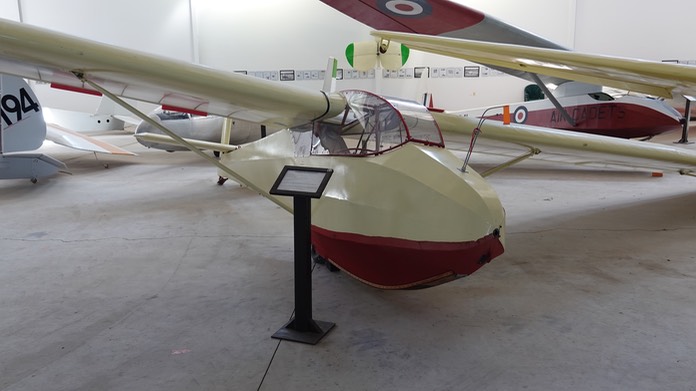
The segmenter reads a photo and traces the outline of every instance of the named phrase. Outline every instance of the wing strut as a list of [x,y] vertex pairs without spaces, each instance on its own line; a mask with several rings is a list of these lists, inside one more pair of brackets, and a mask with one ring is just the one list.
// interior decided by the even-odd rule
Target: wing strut
[[[120,98],[94,82],[86,78],[82,72],[73,71],[72,73],[83,82],[88,84],[92,87],[118,104],[142,120],[160,130],[180,144],[197,154],[228,174],[231,177],[255,191],[261,194],[267,193],[267,189],[261,189],[253,183],[246,180],[231,169],[221,163],[213,157],[208,155],[161,124],[155,121],[151,118]],[[277,204],[292,213],[290,207],[278,202]],[[273,197],[268,199],[273,201]]]
[[526,159],[541,153],[540,149],[533,147],[528,147],[529,151],[528,152],[510,160],[499,165],[489,169],[482,173],[481,174],[482,177],[486,177],[496,173],[500,171],[516,164]]
[[487,119],[486,114],[489,110],[503,108],[503,122],[506,126],[510,124],[509,105],[504,105],[502,106],[496,106],[487,108],[479,118],[478,124],[472,132],[469,148],[462,167],[460,170],[465,173],[476,142],[480,133],[481,133],[481,128],[483,124]]
[[[468,152],[465,158],[461,171],[465,173],[475,145],[479,135],[482,131],[482,126],[487,119],[486,114],[489,110],[501,108],[504,108],[503,121],[505,125],[510,125],[509,112],[509,106],[506,105],[502,106],[496,106],[487,108],[479,118],[477,126],[473,129]],[[486,177],[511,166],[531,157],[541,153],[541,150],[535,147],[527,146],[530,151],[492,168],[482,173],[481,176]]]
[[570,116],[566,110],[555,97],[552,93],[541,80],[537,74],[533,73],[529,73],[529,74],[537,85],[541,88],[544,93],[559,111],[564,118],[571,126],[575,127],[576,125],[575,120]]

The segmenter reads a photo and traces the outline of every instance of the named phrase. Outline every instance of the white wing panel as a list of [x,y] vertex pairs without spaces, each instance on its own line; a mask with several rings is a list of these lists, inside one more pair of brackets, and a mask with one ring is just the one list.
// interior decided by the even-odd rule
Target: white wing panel
[[581,53],[569,51],[540,48],[430,36],[380,31],[375,31],[372,35],[402,43],[414,49],[509,69],[533,73],[617,88],[670,98],[674,95],[696,91],[696,67],[692,66]]
[[135,154],[112,144],[70,130],[53,124],[47,124],[47,128],[46,139],[47,139],[61,145],[79,150],[118,155],[135,155]]
[[300,88],[239,74],[217,70],[202,66],[98,43],[6,20],[0,20],[0,72],[86,90],[90,89],[74,76],[72,72],[79,72],[116,95],[157,104],[168,105],[277,126],[291,126],[304,123],[327,114],[336,115],[343,107],[343,100],[336,95],[326,96],[323,92]]
[[[498,121],[485,121],[478,139],[489,146],[506,147],[518,146],[526,150],[533,148],[540,150],[539,158],[552,160],[568,164],[582,165],[627,167],[654,170],[669,171],[692,175],[696,173],[696,149],[681,145],[670,145],[575,132],[515,124],[505,125]],[[449,113],[432,113],[449,142],[448,134],[463,134],[468,136],[478,124],[478,118],[464,117]],[[508,150],[509,156],[515,156]],[[474,147],[474,151],[482,149]]]

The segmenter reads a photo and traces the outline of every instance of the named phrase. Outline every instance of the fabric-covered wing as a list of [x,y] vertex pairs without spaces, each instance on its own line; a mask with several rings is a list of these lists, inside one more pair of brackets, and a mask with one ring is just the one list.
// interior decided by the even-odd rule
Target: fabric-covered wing
[[[505,125],[501,122],[492,120],[483,122],[477,145],[484,144],[490,147],[510,147],[517,146],[519,150],[536,150],[540,158],[575,165],[624,167],[680,173],[686,175],[696,175],[696,147],[669,145],[597,135],[516,124]],[[479,119],[446,112],[442,113],[432,112],[451,148],[449,135],[458,134],[469,136],[478,125]],[[482,148],[474,147],[475,152]],[[468,143],[468,137],[464,140]]]
[[119,96],[164,105],[283,127],[304,123],[323,116],[329,112],[343,109],[343,100],[335,95],[327,95],[322,92],[295,87],[244,75],[216,70],[206,67],[103,44],[11,21],[0,19],[0,72],[68,87],[68,89],[92,89],[75,77],[73,72],[83,73],[85,77]]
[[404,44],[412,49],[459,58],[478,63],[489,64],[499,67],[606,86],[668,98],[684,93],[693,93],[696,89],[696,67],[692,66],[599,55],[515,45],[474,41],[441,37],[383,31],[374,31],[372,35]]

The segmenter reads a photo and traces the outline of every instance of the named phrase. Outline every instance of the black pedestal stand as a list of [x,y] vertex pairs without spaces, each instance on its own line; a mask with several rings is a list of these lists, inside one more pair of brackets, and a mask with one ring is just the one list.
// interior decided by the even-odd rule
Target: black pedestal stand
[[311,198],[302,196],[294,196],[294,255],[295,291],[295,315],[293,319],[275,333],[272,337],[278,339],[288,340],[310,344],[316,344],[334,327],[335,323],[313,320],[312,315],[311,248]]

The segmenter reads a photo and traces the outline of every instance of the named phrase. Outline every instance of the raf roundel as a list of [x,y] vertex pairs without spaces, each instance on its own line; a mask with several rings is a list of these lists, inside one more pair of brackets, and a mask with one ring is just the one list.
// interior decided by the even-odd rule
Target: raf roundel
[[513,119],[515,123],[521,124],[525,123],[527,118],[528,112],[527,108],[524,106],[519,106],[514,112]]
[[379,0],[378,5],[381,10],[396,16],[407,17],[420,17],[430,15],[432,11],[432,7],[424,0]]

